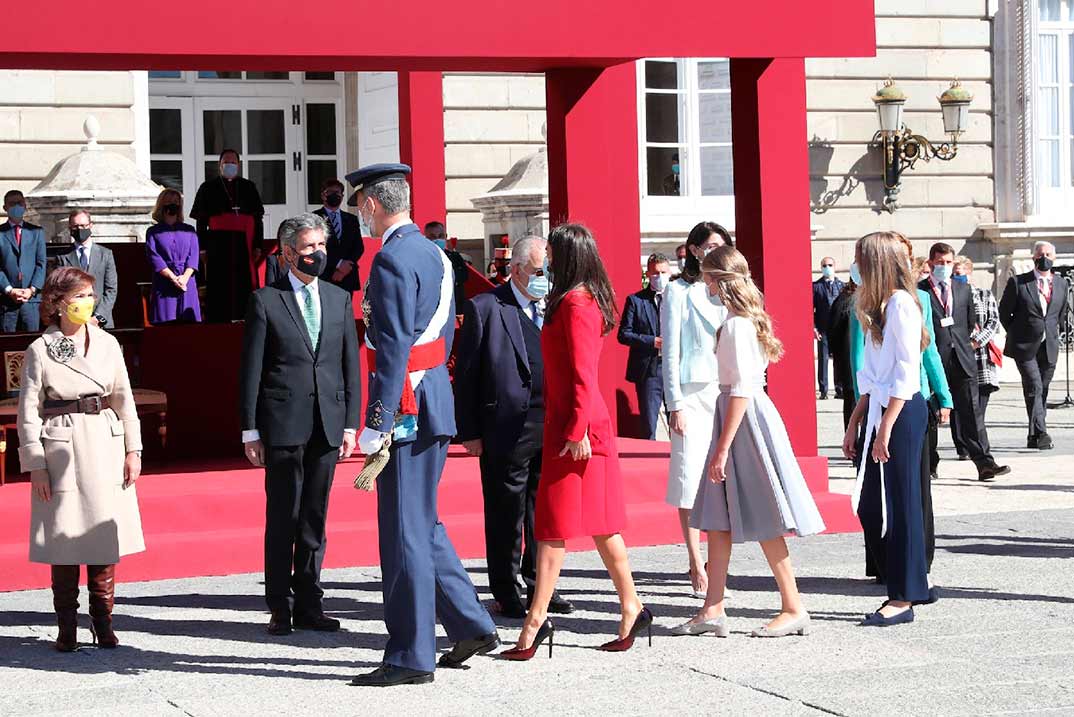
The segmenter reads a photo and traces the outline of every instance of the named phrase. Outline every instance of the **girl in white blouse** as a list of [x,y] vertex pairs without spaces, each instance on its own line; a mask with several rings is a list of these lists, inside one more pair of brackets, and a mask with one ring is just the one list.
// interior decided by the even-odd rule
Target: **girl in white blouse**
[[677,634],[715,633],[726,638],[729,632],[724,611],[725,588],[732,543],[759,541],[781,592],[782,609],[776,617],[752,633],[758,637],[776,637],[809,632],[809,616],[802,606],[784,537],[788,533],[811,536],[825,528],[794,455],[782,419],[764,389],[767,364],[780,359],[784,349],[772,330],[771,319],[763,309],[763,298],[753,282],[744,256],[728,245],[710,252],[701,265],[708,291],[720,297],[730,314],[717,335],[719,390],[705,480],[701,480],[691,517],[691,527],[708,532],[708,590],[703,609],[691,620],[672,630]]
[[928,342],[912,271],[899,236],[890,232],[876,232],[857,241],[855,256],[862,280],[857,296],[857,314],[867,338],[862,365],[857,376],[860,397],[844,437],[843,453],[853,461],[859,454],[859,431],[865,418],[865,431],[857,482],[851,500],[864,525],[870,519],[880,523],[887,550],[887,584],[889,600],[861,623],[865,626],[890,626],[914,621],[913,605],[929,599],[920,488],[921,453],[927,427],[927,407],[920,393],[920,370],[921,352]]

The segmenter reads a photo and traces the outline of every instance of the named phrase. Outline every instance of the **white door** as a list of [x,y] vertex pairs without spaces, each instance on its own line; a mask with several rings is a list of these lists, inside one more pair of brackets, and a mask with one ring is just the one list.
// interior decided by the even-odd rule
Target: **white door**
[[361,165],[385,162],[399,162],[398,79],[397,72],[361,72],[358,78],[358,95],[357,99],[358,119],[358,157]]
[[257,184],[265,210],[264,225],[266,238],[274,238],[279,224],[288,216],[303,208],[302,163],[299,129],[301,107],[286,99],[234,98],[194,98],[197,179],[199,183],[219,176],[219,154],[225,149],[237,149],[241,154],[241,175]]

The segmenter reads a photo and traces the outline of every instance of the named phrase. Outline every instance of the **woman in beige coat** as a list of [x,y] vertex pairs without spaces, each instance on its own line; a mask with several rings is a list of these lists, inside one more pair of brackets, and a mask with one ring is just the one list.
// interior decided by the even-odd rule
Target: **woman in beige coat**
[[121,556],[145,550],[134,484],[142,470],[140,426],[121,347],[115,338],[91,323],[95,278],[75,267],[62,267],[51,273],[43,287],[41,313],[45,332],[26,350],[18,419],[21,469],[32,474],[30,561],[51,564],[53,597],[59,628],[56,649],[67,652],[77,650],[77,618],[80,565],[86,565],[92,633],[100,647],[114,648],[119,644],[112,627],[115,564]]

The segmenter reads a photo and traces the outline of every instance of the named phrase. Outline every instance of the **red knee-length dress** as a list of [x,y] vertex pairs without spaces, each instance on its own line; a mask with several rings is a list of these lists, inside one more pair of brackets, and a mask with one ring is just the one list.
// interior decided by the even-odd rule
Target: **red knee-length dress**
[[[626,514],[617,447],[608,410],[599,390],[598,365],[603,342],[602,331],[603,318],[597,303],[587,291],[579,289],[566,294],[552,316],[545,322],[542,332],[545,414],[542,472],[536,499],[534,534],[537,540],[557,540],[618,533],[626,526]],[[559,456],[567,440],[580,441],[588,431],[593,456],[585,461],[574,461],[569,454]]]

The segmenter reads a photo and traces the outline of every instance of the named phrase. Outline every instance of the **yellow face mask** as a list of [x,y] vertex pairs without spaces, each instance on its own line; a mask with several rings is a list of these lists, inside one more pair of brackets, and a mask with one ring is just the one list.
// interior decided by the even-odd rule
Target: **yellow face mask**
[[67,304],[66,313],[67,318],[73,323],[80,325],[87,324],[92,317],[94,305],[94,298],[91,297],[75,298]]

